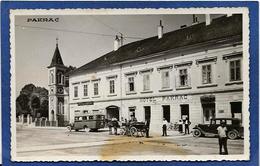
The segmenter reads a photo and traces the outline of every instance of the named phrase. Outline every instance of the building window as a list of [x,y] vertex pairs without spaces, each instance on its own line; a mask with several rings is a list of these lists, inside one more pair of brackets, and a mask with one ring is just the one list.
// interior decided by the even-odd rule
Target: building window
[[109,92],[110,94],[114,94],[115,92],[115,80],[109,80]]
[[64,106],[62,102],[59,102],[58,107],[58,114],[62,114],[63,116],[64,112]]
[[150,90],[150,75],[148,74],[144,74],[143,77],[143,91],[147,91]]
[[135,107],[130,107],[129,110],[129,117],[131,120],[131,117],[135,117]]
[[162,71],[162,89],[165,89],[170,88],[170,79],[169,76],[170,78],[169,73],[170,75],[169,71]]
[[88,85],[86,84],[84,85],[83,86],[83,92],[84,96],[88,96]]
[[131,92],[135,91],[134,77],[128,77],[128,91]]
[[50,83],[53,84],[54,82],[54,75],[52,71],[50,74]]
[[241,79],[241,67],[240,60],[232,60],[234,61],[230,61],[230,81],[240,81]]
[[98,82],[94,83],[94,95],[98,95],[99,94],[98,83],[96,83]]
[[212,83],[212,69],[210,64],[206,65],[203,65],[202,68],[202,83],[204,84],[208,84]]
[[74,89],[74,97],[77,98],[78,96],[78,86],[75,86]]
[[179,82],[180,80],[179,85],[182,86],[188,86],[188,76],[187,69],[180,69],[179,72],[179,80],[180,78]]

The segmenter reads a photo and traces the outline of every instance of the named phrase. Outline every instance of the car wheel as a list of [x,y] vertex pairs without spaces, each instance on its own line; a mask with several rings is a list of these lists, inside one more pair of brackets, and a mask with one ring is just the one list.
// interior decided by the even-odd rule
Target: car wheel
[[229,139],[233,140],[237,138],[238,137],[238,133],[236,131],[232,130],[233,131],[229,131],[227,134]]
[[200,137],[202,133],[201,132],[199,129],[195,129],[193,132],[193,136],[196,137]]

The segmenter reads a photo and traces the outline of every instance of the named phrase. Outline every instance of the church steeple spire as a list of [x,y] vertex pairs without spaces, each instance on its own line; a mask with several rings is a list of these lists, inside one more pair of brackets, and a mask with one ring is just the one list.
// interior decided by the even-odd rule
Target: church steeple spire
[[57,66],[64,66],[63,61],[61,57],[61,56],[58,45],[58,38],[56,38],[56,46],[53,57],[51,63],[48,67],[49,68]]

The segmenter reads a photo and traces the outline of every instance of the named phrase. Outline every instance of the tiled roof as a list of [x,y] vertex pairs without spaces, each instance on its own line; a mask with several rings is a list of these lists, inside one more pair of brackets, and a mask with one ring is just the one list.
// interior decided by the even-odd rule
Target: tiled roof
[[59,66],[63,67],[64,66],[63,61],[61,57],[60,52],[58,46],[57,44],[56,47],[51,63],[48,67],[49,68],[57,66]]
[[70,75],[78,74],[87,71],[91,71],[100,69],[105,68],[118,63],[134,59],[141,58],[157,53],[165,51],[183,47],[215,40],[219,39],[228,38],[234,36],[239,36],[242,42],[242,14],[237,14],[229,17],[225,16],[213,19],[210,25],[206,26],[205,22],[194,25],[171,32],[165,33],[161,39],[156,36],[127,44],[121,47],[116,51],[112,51],[76,69],[69,73]]

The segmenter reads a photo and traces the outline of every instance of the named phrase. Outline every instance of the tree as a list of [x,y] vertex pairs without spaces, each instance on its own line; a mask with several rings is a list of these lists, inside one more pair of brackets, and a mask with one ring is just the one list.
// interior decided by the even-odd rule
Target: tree
[[23,94],[21,94],[17,97],[16,102],[16,109],[17,107],[16,113],[17,115],[26,114],[30,114],[30,110],[29,101],[30,101],[27,95]]
[[34,95],[33,97],[32,95],[31,104],[33,118],[35,118],[37,115],[37,111],[40,107],[40,101],[39,97],[38,97]]
[[48,117],[48,90],[42,87],[36,87],[36,86],[32,84],[28,84],[24,86],[20,92],[20,95],[17,97],[16,102],[16,115],[18,116],[22,114],[30,114],[35,118],[37,114],[37,112],[41,113],[41,116]]
[[43,102],[41,104],[40,108],[40,112],[42,117],[48,117],[48,104],[49,104],[48,100],[43,100]]

